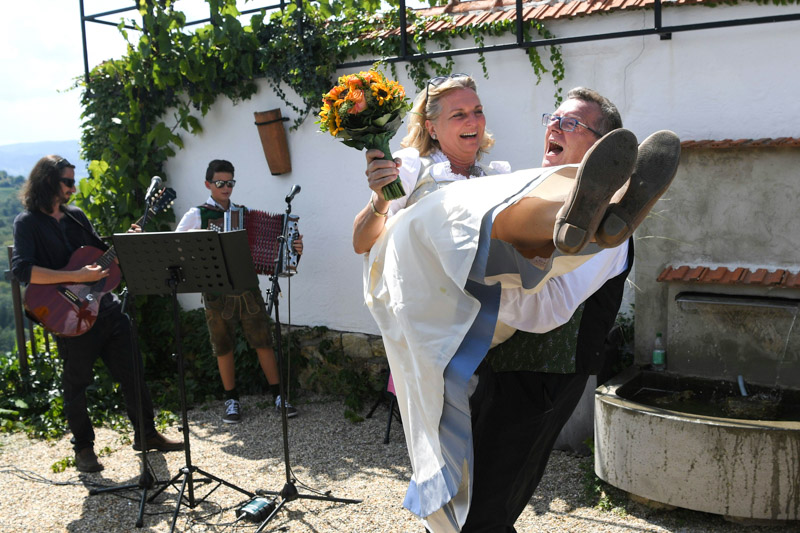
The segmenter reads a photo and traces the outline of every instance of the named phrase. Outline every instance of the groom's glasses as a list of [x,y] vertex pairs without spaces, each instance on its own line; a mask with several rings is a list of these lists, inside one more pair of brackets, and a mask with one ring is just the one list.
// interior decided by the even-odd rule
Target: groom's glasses
[[559,116],[547,113],[542,115],[542,126],[549,126],[553,121],[558,121],[559,125],[558,128],[565,132],[573,132],[578,125],[585,128],[599,137],[604,136],[587,125],[572,117]]

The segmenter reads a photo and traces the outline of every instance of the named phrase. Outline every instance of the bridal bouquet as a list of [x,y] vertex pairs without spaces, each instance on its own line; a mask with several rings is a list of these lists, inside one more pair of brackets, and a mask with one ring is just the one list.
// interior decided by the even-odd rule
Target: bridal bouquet
[[[394,136],[411,104],[406,96],[404,88],[395,81],[389,80],[373,66],[373,69],[340,77],[336,86],[323,96],[323,101],[319,116],[320,131],[329,133],[333,136],[341,139],[344,144],[360,150],[376,148],[382,151],[385,159],[392,160],[388,141]],[[384,187],[382,191],[385,198],[391,200],[406,195],[399,177],[394,182]]]

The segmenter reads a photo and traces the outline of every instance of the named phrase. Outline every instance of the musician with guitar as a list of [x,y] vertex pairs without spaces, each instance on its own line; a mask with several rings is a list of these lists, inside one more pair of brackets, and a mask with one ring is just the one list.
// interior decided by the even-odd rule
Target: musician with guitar
[[[224,406],[223,423],[234,424],[241,421],[241,408],[235,380],[234,350],[236,325],[240,324],[249,344],[255,351],[275,402],[276,410],[280,410],[280,375],[272,346],[271,321],[266,312],[264,299],[256,288],[237,294],[203,294],[206,317],[212,349],[217,361],[224,392]],[[186,231],[202,229],[214,229],[221,231],[232,229],[244,229],[242,225],[229,229],[223,221],[227,218],[230,222],[232,211],[244,212],[246,217],[246,210],[232,203],[230,199],[235,185],[233,164],[225,160],[211,160],[206,170],[204,186],[211,192],[205,204],[189,209],[178,224],[176,231]],[[295,254],[302,254],[303,245],[300,234],[292,243]],[[286,398],[287,417],[291,418],[298,414],[297,409]]]
[[[58,351],[64,365],[62,379],[64,410],[72,436],[76,468],[83,472],[95,472],[103,469],[93,449],[95,434],[87,411],[86,390],[93,380],[93,366],[98,357],[102,358],[112,377],[121,384],[127,413],[134,427],[134,450],[141,450],[133,366],[131,325],[127,316],[123,314],[119,299],[111,291],[119,281],[119,269],[112,257],[106,262],[99,257],[108,247],[100,238],[81,209],[67,204],[75,190],[75,166],[58,155],[47,155],[37,162],[21,192],[21,200],[25,209],[14,221],[14,250],[12,256],[12,271],[16,279],[34,290],[49,289],[53,296],[53,300],[36,302],[26,292],[26,307],[29,313],[56,333]],[[147,386],[141,383],[142,412],[144,416],[145,442],[148,450],[170,451],[183,449],[183,442],[169,439],[155,430],[152,401]],[[74,311],[70,319],[58,318],[62,306]]]

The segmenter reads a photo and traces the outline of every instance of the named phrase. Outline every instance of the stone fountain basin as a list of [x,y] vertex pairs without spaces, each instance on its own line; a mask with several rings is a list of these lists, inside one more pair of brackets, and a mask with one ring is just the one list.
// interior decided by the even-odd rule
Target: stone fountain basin
[[[595,471],[602,480],[634,495],[667,505],[723,515],[734,519],[784,521],[800,521],[800,391],[783,390],[779,398],[770,391],[752,390],[752,396],[761,395],[756,404],[767,404],[767,410],[748,413],[752,418],[760,418],[765,414],[776,416],[775,420],[735,418],[721,406],[741,407],[736,384],[675,376],[632,368],[597,388],[595,398]],[[710,409],[705,409],[713,400],[716,405]]]

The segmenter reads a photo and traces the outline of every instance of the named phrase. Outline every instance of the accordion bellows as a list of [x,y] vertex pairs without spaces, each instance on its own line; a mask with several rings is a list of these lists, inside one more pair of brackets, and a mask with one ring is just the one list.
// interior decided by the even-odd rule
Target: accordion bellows
[[208,228],[220,231],[234,231],[244,229],[247,234],[249,246],[256,274],[267,275],[291,276],[296,273],[299,257],[293,248],[294,240],[299,236],[298,227],[299,216],[288,214],[286,252],[282,260],[278,260],[280,245],[279,237],[282,233],[286,215],[269,213],[264,211],[247,209],[242,206],[232,206],[232,208],[224,213],[221,227],[216,224],[210,223]]

